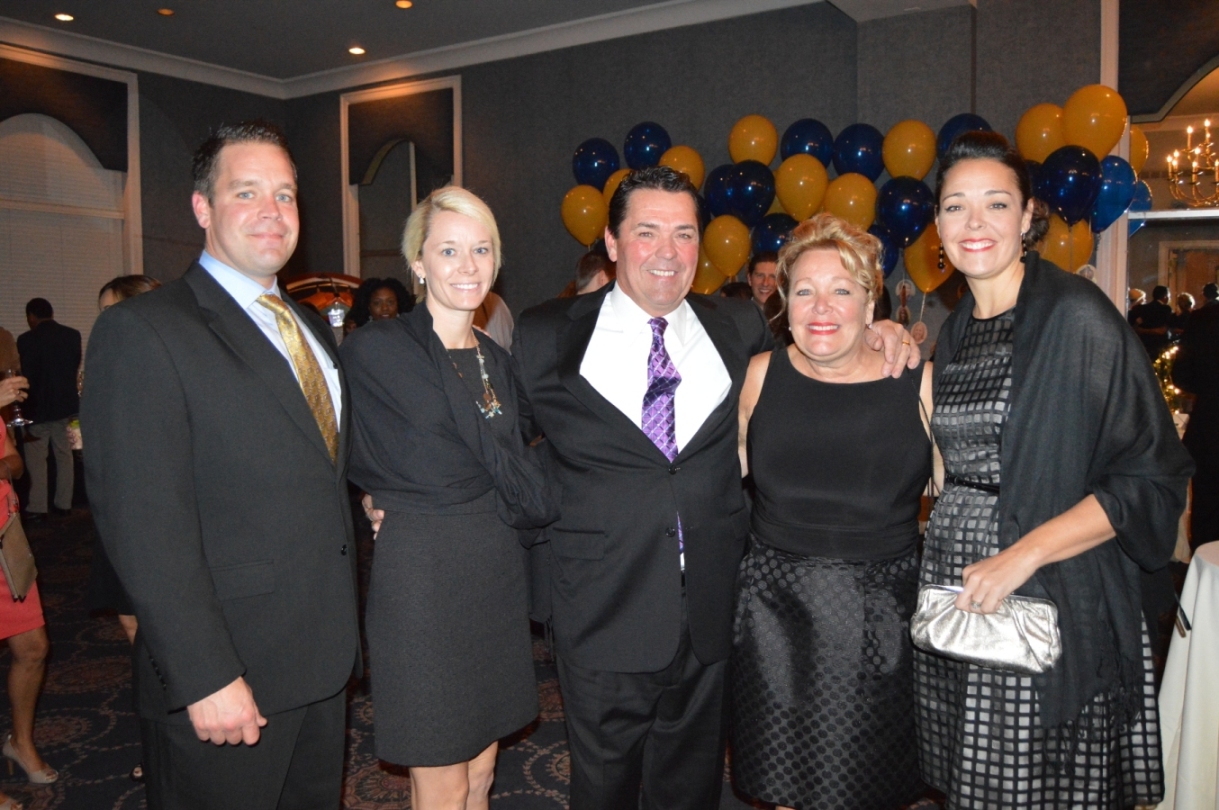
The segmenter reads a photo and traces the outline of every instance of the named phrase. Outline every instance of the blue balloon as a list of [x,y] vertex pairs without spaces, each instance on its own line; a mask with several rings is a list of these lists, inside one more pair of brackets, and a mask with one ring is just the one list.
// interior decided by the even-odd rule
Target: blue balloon
[[601,190],[610,176],[619,169],[619,156],[613,145],[607,140],[600,138],[590,138],[579,145],[573,154],[572,167],[577,183],[592,186]]
[[900,251],[894,242],[892,235],[886,226],[877,219],[867,232],[878,238],[882,245],[882,251],[881,258],[884,277],[888,278],[896,267]]
[[662,155],[672,146],[669,134],[660,124],[653,122],[642,122],[633,127],[626,136],[623,153],[628,167],[634,170],[657,166]]
[[963,113],[949,119],[942,127],[937,136],[937,156],[942,157],[957,137],[966,132],[975,131],[992,131],[992,128],[986,120],[974,114],[968,113]]
[[814,157],[825,166],[829,166],[834,156],[834,138],[829,128],[818,120],[807,118],[798,120],[791,124],[783,134],[780,146],[781,157],[785,160],[795,154],[804,153]]
[[773,175],[769,168],[758,161],[748,160],[733,165],[727,174],[727,213],[735,216],[747,226],[752,228],[762,221],[774,200],[775,188]]
[[1101,177],[1100,188],[1091,210],[1090,223],[1091,230],[1095,233],[1100,233],[1109,227],[1127,210],[1134,198],[1136,186],[1138,182],[1134,171],[1128,162],[1120,157],[1110,155],[1101,160]]
[[1084,147],[1068,145],[1056,150],[1047,157],[1039,173],[1040,198],[1070,225],[1082,220],[1090,213],[1100,187],[1101,175],[1101,164],[1092,153]]
[[[1152,207],[1152,196],[1150,188],[1146,181],[1140,181],[1136,183],[1134,195],[1128,211],[1150,211]],[[1141,219],[1137,220],[1131,219],[1128,224],[1128,237],[1132,236],[1145,226],[1146,221]]]
[[878,129],[867,124],[858,123],[849,126],[840,133],[834,143],[833,164],[839,175],[853,172],[861,174],[875,181],[884,169],[883,156],[883,135]]
[[724,164],[713,169],[706,177],[703,188],[703,194],[709,214],[713,218],[729,213],[728,196],[728,175],[734,168],[734,164]]
[[774,213],[765,216],[760,223],[753,228],[752,235],[752,246],[754,255],[769,252],[777,253],[786,242],[791,232],[798,224],[795,219],[785,213]]
[[918,239],[934,218],[935,210],[934,195],[924,182],[912,177],[904,176],[890,179],[881,189],[878,195],[876,208],[877,216],[890,233],[894,244],[902,248],[908,247]]

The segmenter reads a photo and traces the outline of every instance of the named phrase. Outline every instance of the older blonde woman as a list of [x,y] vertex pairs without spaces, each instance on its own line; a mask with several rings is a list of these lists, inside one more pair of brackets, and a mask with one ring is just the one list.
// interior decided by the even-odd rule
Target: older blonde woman
[[516,389],[507,352],[473,328],[474,315],[493,284],[500,264],[500,239],[492,213],[478,197],[460,188],[446,187],[434,192],[410,215],[402,247],[412,271],[427,290],[423,305],[398,318],[371,322],[346,338],[340,350],[351,391],[352,449],[349,477],[370,494],[375,507],[384,513],[377,539],[366,618],[375,719],[375,750],[381,759],[410,767],[415,810],[487,807],[499,739],[530,723],[538,708],[527,612],[524,552],[514,527],[541,525],[558,516],[540,497],[546,489],[518,433]]
[[907,630],[918,586],[917,538],[920,496],[932,472],[932,451],[927,420],[931,376],[926,366],[895,380],[882,374],[882,357],[864,344],[882,282],[879,240],[825,213],[801,224],[778,257],[779,293],[785,304],[794,345],[752,359],[740,400],[741,464],[752,474],[756,492],[752,522],[753,545],[741,565],[731,675],[733,706],[733,771],[739,790],[779,806],[890,810],[919,796],[911,647]]

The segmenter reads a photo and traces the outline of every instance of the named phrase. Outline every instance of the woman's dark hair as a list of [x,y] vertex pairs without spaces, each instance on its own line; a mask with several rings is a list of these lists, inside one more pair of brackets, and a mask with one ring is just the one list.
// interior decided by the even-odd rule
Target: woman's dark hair
[[694,203],[698,218],[698,226],[701,234],[707,223],[703,221],[703,210],[697,190],[686,174],[665,166],[656,166],[633,171],[622,180],[611,199],[609,206],[608,229],[617,239],[620,235],[619,229],[626,216],[630,196],[637,190],[657,190],[675,193],[686,193],[690,195]]
[[383,278],[371,278],[364,281],[355,292],[353,306],[348,317],[352,318],[359,326],[365,325],[370,319],[370,303],[376,292],[384,288],[394,293],[398,303],[398,309],[400,314],[408,312],[414,307],[415,301],[413,294],[408,291],[402,282],[392,276]]
[[125,275],[114,278],[101,287],[98,294],[99,299],[108,292],[112,292],[117,300],[122,301],[157,288],[161,286],[160,280],[144,275]]
[[890,320],[892,313],[892,304],[890,294],[887,287],[882,285],[880,294],[876,299],[873,314],[873,321]]
[[936,179],[936,208],[938,213],[944,180],[949,170],[962,160],[995,160],[1015,173],[1021,197],[1020,203],[1023,208],[1031,198],[1034,202],[1032,221],[1029,229],[1023,236],[1023,245],[1026,250],[1031,249],[1044,237],[1049,225],[1048,209],[1044,203],[1034,197],[1030,174],[1024,160],[1002,134],[986,131],[971,131],[962,134],[955,139],[947,151],[940,159]]

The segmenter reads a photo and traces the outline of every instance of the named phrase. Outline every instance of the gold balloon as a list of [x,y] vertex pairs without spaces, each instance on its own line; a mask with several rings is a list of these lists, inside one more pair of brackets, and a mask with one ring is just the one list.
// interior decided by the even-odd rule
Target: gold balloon
[[1140,127],[1136,125],[1132,125],[1130,129],[1130,155],[1129,162],[1137,175],[1140,172],[1149,156],[1149,144],[1147,139]]
[[1121,96],[1113,89],[1101,84],[1093,84],[1079,89],[1069,98],[1063,108],[1063,130],[1066,143],[1087,148],[1100,160],[1109,154],[1119,141],[1127,123],[1127,107]]
[[1045,103],[1036,105],[1025,112],[1018,123],[1016,131],[1016,143],[1021,156],[1028,160],[1044,162],[1047,156],[1066,144],[1063,126],[1063,109],[1053,104]]
[[566,228],[582,245],[589,246],[598,239],[602,237],[608,221],[608,207],[601,191],[589,185],[577,185],[564,196],[561,207],[562,218]]
[[824,167],[815,157],[804,153],[797,153],[786,159],[775,172],[776,199],[789,214],[798,221],[802,221],[813,215],[824,200],[828,184],[828,176]]
[[904,120],[893,126],[884,138],[882,152],[884,164],[891,177],[908,176],[921,180],[928,172],[936,159],[936,135],[927,124],[917,120]]
[[695,188],[701,188],[705,174],[705,165],[699,153],[691,147],[683,145],[670,147],[661,157],[659,164],[686,174]]
[[1094,237],[1087,221],[1083,220],[1070,227],[1062,218],[1055,214],[1050,217],[1049,228],[1043,242],[1041,257],[1072,273],[1085,264],[1089,263],[1094,245]]
[[705,294],[711,294],[718,290],[725,282],[727,278],[711,261],[707,256],[704,250],[700,246],[698,266],[691,289],[696,293]]
[[862,230],[867,230],[874,221],[877,192],[873,183],[866,176],[856,173],[847,173],[836,178],[828,187],[825,194],[824,205],[826,211],[849,222]]
[[607,209],[613,195],[622,181],[631,171],[628,167],[616,171],[607,179],[602,193]]
[[944,268],[939,268],[941,241],[936,224],[932,222],[916,241],[905,249],[903,255],[906,271],[916,286],[925,294],[930,293],[944,283],[955,270],[945,254],[943,258]]
[[750,250],[750,233],[748,227],[735,217],[730,215],[723,215],[715,218],[708,226],[703,236],[702,245],[706,255],[724,277],[735,275],[747,261]]
[[755,160],[766,165],[770,164],[776,154],[778,143],[778,134],[774,124],[764,117],[759,115],[748,115],[738,121],[732,128],[729,139],[729,152],[733,162],[740,162],[746,160]]

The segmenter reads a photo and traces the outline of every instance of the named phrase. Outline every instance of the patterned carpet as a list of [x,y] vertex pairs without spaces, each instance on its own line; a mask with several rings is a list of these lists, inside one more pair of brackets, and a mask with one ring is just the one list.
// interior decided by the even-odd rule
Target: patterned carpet
[[[31,527],[28,533],[40,568],[39,582],[52,648],[46,684],[37,715],[36,739],[45,760],[61,774],[59,782],[45,788],[26,784],[19,769],[14,777],[0,768],[0,788],[26,805],[27,810],[138,810],[145,807],[143,787],[126,776],[140,758],[137,720],[131,706],[130,659],[125,636],[114,615],[88,615],[85,599],[94,529],[86,510],[78,510],[71,518]],[[491,803],[496,810],[536,810],[567,807],[569,764],[556,672],[543,640],[535,638],[534,646],[541,712],[535,724],[503,743]],[[351,684],[346,771],[342,806],[347,810],[383,810],[409,807],[409,781],[405,773],[387,769],[372,753],[372,704],[362,684]],[[371,537],[366,530],[361,533],[362,584],[367,582],[367,562],[371,557]],[[723,807],[729,810],[746,808],[725,782]],[[7,701],[0,699],[0,736],[8,729],[10,711]],[[7,672],[8,654],[0,653],[0,672]]]

